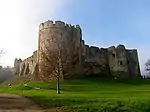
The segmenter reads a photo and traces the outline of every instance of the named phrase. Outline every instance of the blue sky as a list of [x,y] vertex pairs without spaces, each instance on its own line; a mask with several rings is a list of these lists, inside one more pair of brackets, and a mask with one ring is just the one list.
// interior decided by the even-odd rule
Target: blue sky
[[150,58],[150,53],[148,50],[150,47],[149,42],[150,44],[150,1],[148,0],[74,0],[68,8],[60,11],[58,15],[56,17],[70,23],[77,24],[81,25],[81,26],[83,30],[83,38],[86,42],[87,44],[94,45],[101,47],[107,47],[112,45],[123,44],[128,48],[134,48],[138,49],[141,69],[143,69],[145,61],[149,58]]
[[[149,36],[150,21],[150,17],[149,13],[150,9],[150,1],[138,0],[81,0],[76,0],[76,2],[73,2],[71,7],[66,15],[69,15],[69,19],[68,17],[67,20],[71,23],[80,24],[83,29],[83,37],[86,41],[87,43],[91,44],[95,44],[100,46],[104,46],[108,45],[115,44],[123,43],[129,45],[143,45],[148,44]],[[63,17],[62,15],[62,19],[66,20],[66,16],[64,15]]]
[[[8,32],[7,28],[9,28],[5,26],[13,26],[10,33],[4,33],[0,35],[4,35],[6,41],[0,43],[0,47],[6,49],[6,53],[3,57],[1,62],[6,65],[13,65],[13,61],[15,57],[19,58],[19,57],[23,59],[31,55],[33,51],[37,49],[38,31],[38,25],[42,22],[48,20],[61,20],[68,23],[73,24],[78,24],[82,27],[83,37],[84,41],[85,39],[86,44],[93,45],[101,47],[108,47],[113,45],[124,44],[128,48],[137,48],[139,53],[140,66],[143,69],[145,61],[150,57],[150,52],[148,51],[150,48],[150,30],[149,32],[150,26],[150,0],[14,0],[8,7],[8,3],[12,0],[2,0],[0,4],[0,13],[3,17],[3,22],[0,18],[1,22],[0,30],[3,32]],[[9,47],[2,43],[8,42],[8,38],[10,40]],[[13,50],[11,49],[15,49],[15,53]]]

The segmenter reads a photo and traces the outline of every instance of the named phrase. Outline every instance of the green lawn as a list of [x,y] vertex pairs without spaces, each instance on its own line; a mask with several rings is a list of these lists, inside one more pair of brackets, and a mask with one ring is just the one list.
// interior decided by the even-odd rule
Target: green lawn
[[[18,85],[10,87],[2,85],[0,87],[0,92],[5,93],[13,93],[29,97],[30,98],[44,106],[46,108],[53,107],[57,107],[71,109],[76,111],[85,112],[150,112],[150,80],[139,80],[141,79],[133,80],[113,80],[97,79],[93,78],[93,79],[88,78],[86,79],[75,80],[65,81],[61,82],[61,93],[59,96],[56,92],[56,84],[55,82],[51,83],[37,82],[31,82],[27,83],[28,87],[23,86],[23,84]],[[36,87],[40,87],[41,89],[39,90],[33,89]]]

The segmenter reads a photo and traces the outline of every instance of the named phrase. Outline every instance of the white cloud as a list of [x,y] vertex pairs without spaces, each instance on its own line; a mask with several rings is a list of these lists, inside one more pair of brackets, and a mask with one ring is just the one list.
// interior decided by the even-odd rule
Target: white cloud
[[5,53],[0,60],[0,62],[4,65],[10,65],[12,66],[15,58],[23,58],[23,59],[31,55],[33,51],[37,49],[38,37],[38,27],[40,23],[46,20],[55,18],[55,17],[59,11],[63,8],[67,7],[68,3],[69,4],[68,0],[1,0],[0,3],[0,16],[1,14],[0,23],[0,48],[4,49]]

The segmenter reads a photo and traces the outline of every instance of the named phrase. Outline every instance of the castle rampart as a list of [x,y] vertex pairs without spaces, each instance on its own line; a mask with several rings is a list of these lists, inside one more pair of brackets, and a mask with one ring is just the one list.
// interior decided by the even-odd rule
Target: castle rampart
[[54,80],[56,77],[55,73],[56,67],[55,69],[54,65],[58,59],[59,54],[58,51],[61,51],[61,58],[63,69],[63,79],[68,78],[72,76],[85,75],[102,74],[109,75],[115,77],[139,77],[140,75],[140,70],[139,65],[138,54],[136,49],[126,49],[124,45],[112,46],[108,48],[101,48],[93,46],[85,45],[84,40],[82,40],[82,31],[79,25],[73,25],[67,24],[61,21],[52,21],[50,20],[40,24],[39,29],[39,35],[38,50],[34,52],[32,56],[28,58],[21,62],[15,61],[15,65],[17,68],[19,63],[20,64],[19,68],[20,68],[19,74],[21,75],[32,74],[38,74],[38,78],[42,79],[43,80]]

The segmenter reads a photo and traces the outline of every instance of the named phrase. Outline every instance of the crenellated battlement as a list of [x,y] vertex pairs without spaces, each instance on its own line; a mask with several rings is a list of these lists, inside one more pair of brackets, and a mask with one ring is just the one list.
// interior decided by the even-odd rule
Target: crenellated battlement
[[70,31],[72,29],[76,29],[81,30],[80,26],[78,25],[74,25],[68,24],[62,21],[55,21],[49,20],[45,22],[44,22],[39,25],[39,30],[43,30],[49,28],[56,28],[67,29],[65,30]]

